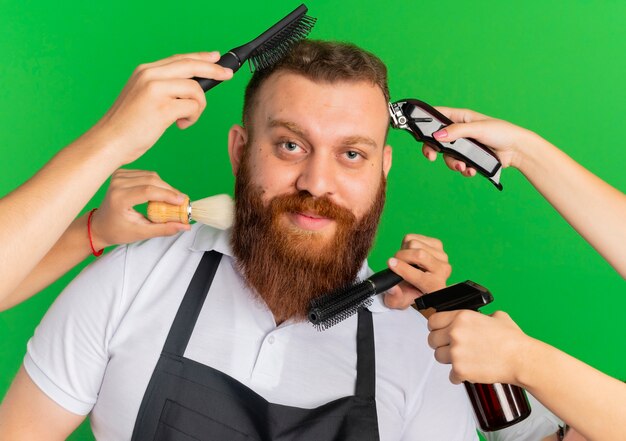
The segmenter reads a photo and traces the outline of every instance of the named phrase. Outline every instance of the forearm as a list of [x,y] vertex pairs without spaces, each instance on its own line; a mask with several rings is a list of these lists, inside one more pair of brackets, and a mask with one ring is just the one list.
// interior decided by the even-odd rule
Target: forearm
[[[87,214],[74,220],[53,247],[17,287],[13,292],[9,292],[5,298],[0,302],[0,311],[5,310],[27,299],[45,288],[56,280],[91,254],[91,250],[87,230]],[[94,246],[98,249],[100,245],[95,242]]]
[[609,440],[626,439],[626,384],[603,373],[551,346],[529,337],[524,351],[519,351],[523,360],[520,360],[519,385],[525,388],[554,413],[590,440]]
[[92,130],[61,151],[47,164],[27,182],[0,200],[0,267],[0,278],[3,282],[0,292],[0,305],[11,294],[50,250],[72,221],[106,179],[120,164],[120,160],[116,157],[113,144],[103,133]]
[[525,140],[525,144],[519,148],[524,152],[517,167],[537,189],[573,227],[583,237],[626,279],[626,195],[608,184],[590,172],[554,146],[533,133]]

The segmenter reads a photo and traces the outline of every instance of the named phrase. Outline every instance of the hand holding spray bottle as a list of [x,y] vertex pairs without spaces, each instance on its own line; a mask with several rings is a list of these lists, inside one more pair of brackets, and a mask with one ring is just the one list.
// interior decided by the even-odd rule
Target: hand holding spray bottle
[[[361,308],[371,305],[372,296],[384,292],[402,281],[401,277],[389,269],[385,269],[354,285],[340,289],[316,299],[311,302],[308,318],[319,330],[327,329],[354,314]],[[481,429],[486,432],[499,430],[520,422],[530,415],[531,409],[524,390],[518,386],[502,383],[486,384],[463,382],[469,397]],[[478,311],[479,308],[492,302],[494,297],[487,289],[471,281],[465,281],[420,297],[414,302],[418,310],[433,308],[438,312],[466,309]]]

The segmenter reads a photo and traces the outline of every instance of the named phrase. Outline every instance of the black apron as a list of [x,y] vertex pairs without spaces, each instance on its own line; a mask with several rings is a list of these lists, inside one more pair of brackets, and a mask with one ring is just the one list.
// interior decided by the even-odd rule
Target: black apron
[[329,440],[379,440],[375,396],[375,362],[373,326],[371,312],[365,309],[360,310],[358,318],[357,347],[357,374],[355,395],[338,399],[313,409],[306,409],[270,403],[252,390],[224,373],[183,356],[222,256],[215,251],[205,253],[192,279],[175,318],[141,404],[132,436],[133,441],[155,440],[163,441],[300,440],[322,441]]

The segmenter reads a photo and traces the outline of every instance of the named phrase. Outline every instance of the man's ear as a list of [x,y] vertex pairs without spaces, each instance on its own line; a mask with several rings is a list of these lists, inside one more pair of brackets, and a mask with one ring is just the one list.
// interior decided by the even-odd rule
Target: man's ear
[[231,127],[228,136],[228,150],[233,174],[236,175],[240,165],[248,139],[247,130],[240,125],[236,124]]
[[383,172],[386,179],[388,177],[387,176],[389,172],[392,165],[392,148],[390,145],[386,145],[383,150]]

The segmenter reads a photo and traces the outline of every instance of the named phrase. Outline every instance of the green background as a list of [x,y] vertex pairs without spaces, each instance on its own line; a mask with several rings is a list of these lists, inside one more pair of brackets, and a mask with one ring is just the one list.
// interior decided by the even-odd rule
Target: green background
[[[508,120],[538,132],[602,178],[623,191],[626,187],[626,155],[620,130],[626,97],[626,1],[397,1],[308,1],[310,15],[319,18],[311,37],[351,41],[379,55],[389,68],[392,99],[415,97],[435,105],[466,107]],[[394,253],[406,233],[413,232],[441,238],[454,268],[450,283],[471,279],[488,287],[497,300],[485,310],[506,309],[527,333],[554,345],[613,376],[626,379],[625,322],[626,297],[624,280],[571,228],[516,170],[506,169],[502,176],[504,191],[500,193],[484,178],[467,179],[449,171],[440,159],[433,165],[422,158],[420,146],[405,132],[391,133],[389,143],[395,147],[386,208],[370,266],[381,270],[387,257]],[[252,38],[297,6],[298,2],[176,2],[157,0],[148,2],[0,1],[0,195],[4,195],[26,180],[60,149],[93,125],[112,103],[136,65],[179,53],[203,50],[226,50]],[[190,195],[192,200],[222,192],[232,193],[233,183],[226,148],[227,129],[240,120],[243,90],[250,75],[244,67],[232,81],[209,92],[208,106],[199,122],[185,132],[171,127],[154,148],[130,167],[156,170],[166,181]],[[78,271],[78,267],[34,298],[0,315],[0,397],[4,394],[23,357],[27,340],[52,301]],[[88,426],[83,425],[71,439],[90,439]],[[99,206],[106,184],[87,207]]]

